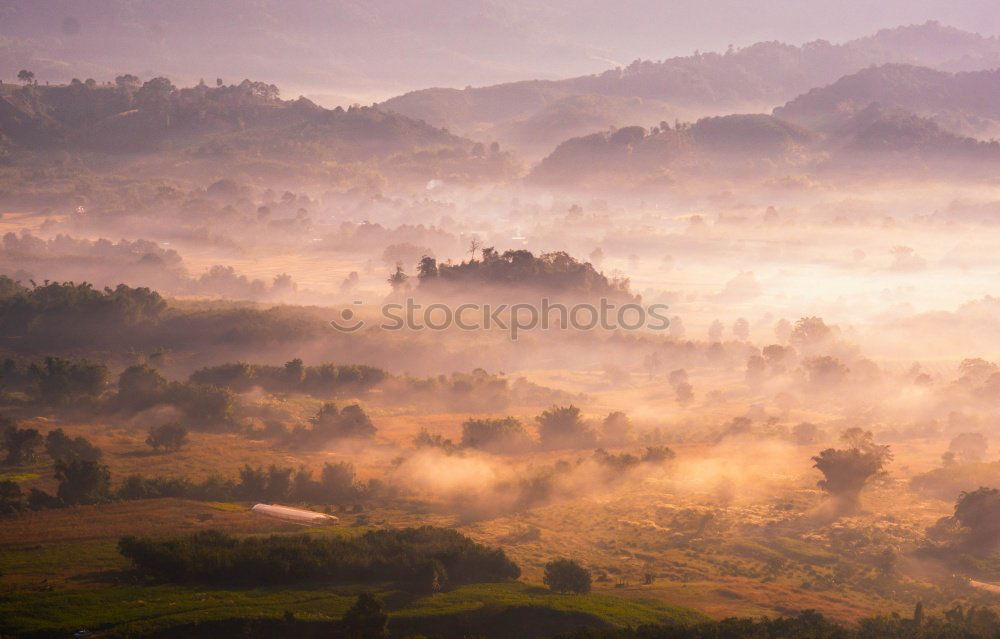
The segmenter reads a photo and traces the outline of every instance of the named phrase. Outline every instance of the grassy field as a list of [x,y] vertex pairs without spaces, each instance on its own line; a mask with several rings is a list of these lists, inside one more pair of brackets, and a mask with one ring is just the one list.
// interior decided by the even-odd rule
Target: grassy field
[[[4,619],[2,631],[17,635],[42,632],[67,633],[82,629],[99,630],[116,635],[147,633],[184,624],[233,618],[281,618],[290,612],[302,620],[337,620],[352,604],[360,588],[328,586],[236,589],[193,587],[170,585],[118,585],[80,589],[32,592],[20,591],[6,596],[0,605],[0,618]],[[632,600],[610,595],[555,595],[546,590],[517,583],[505,584],[483,584],[456,588],[448,592],[413,600],[390,590],[376,591],[386,601],[397,624],[428,625],[478,612],[530,608],[566,613],[576,620],[596,626],[670,622],[687,623],[705,618],[694,610],[653,601]]]
[[[355,535],[369,529],[345,515],[341,526],[311,529],[253,515],[241,504],[218,504],[165,499],[117,503],[37,512],[5,519],[0,529],[0,570],[3,574],[0,602],[0,633],[19,635],[35,633],[69,633],[81,629],[98,630],[111,635],[143,634],[177,626],[235,618],[282,618],[290,611],[298,620],[339,620],[362,588],[341,585],[313,584],[275,588],[220,588],[143,582],[130,572],[129,563],[117,553],[117,541],[123,534],[169,535],[211,528],[237,534],[259,534],[291,531],[322,535]],[[525,583],[470,585],[427,597],[415,597],[385,588],[376,588],[397,623],[406,628],[432,628],[455,616],[468,619],[505,610],[529,610],[555,624],[623,625],[668,621],[687,622],[702,618],[699,612],[630,593],[607,590],[584,596],[554,594],[545,589]],[[402,513],[380,513],[402,526],[444,522]]]
[[[465,414],[423,413],[376,407],[370,411],[380,433],[367,448],[337,447],[293,451],[235,433],[191,433],[191,443],[180,452],[160,454],[148,450],[144,420],[87,423],[36,416],[23,422],[44,432],[60,426],[71,436],[84,435],[102,449],[115,484],[131,473],[201,479],[213,474],[235,479],[242,464],[318,468],[326,461],[355,463],[359,479],[386,478],[414,492],[365,503],[362,512],[337,512],[341,525],[309,531],[319,535],[357,535],[371,528],[431,525],[454,527],[478,542],[502,548],[523,570],[520,583],[467,586],[432,596],[415,597],[384,587],[379,590],[400,633],[438,634],[442,628],[473,633],[482,626],[524,636],[523,623],[541,633],[579,625],[631,625],[668,620],[684,622],[704,616],[775,616],[812,608],[842,622],[889,611],[908,613],[919,599],[931,610],[968,593],[956,589],[925,562],[908,561],[904,553],[952,506],[906,489],[908,476],[934,466],[946,441],[900,443],[894,475],[864,491],[864,512],[833,522],[820,518],[824,501],[810,458],[817,450],[784,442],[670,443],[678,457],[669,469],[621,480],[604,475],[591,464],[592,450],[536,451],[516,456],[487,456],[472,452],[445,459],[432,457],[394,476],[400,457],[414,454],[411,439],[422,428],[458,440]],[[119,635],[139,634],[181,627],[211,634],[213,625],[228,619],[284,619],[286,614],[319,624],[341,617],[359,590],[340,584],[299,584],[290,588],[210,588],[140,582],[116,549],[122,535],[170,536],[211,529],[239,535],[299,532],[304,528],[251,514],[248,504],[161,499],[103,504],[25,513],[0,520],[0,634],[67,633],[85,627]],[[516,489],[519,474],[557,463],[582,464],[549,498],[523,509],[467,510]],[[594,576],[594,591],[588,596],[554,595],[541,587],[544,564],[559,556],[582,561]],[[34,464],[5,469],[5,478],[53,492],[53,462],[43,453]],[[319,404],[309,397],[242,397],[304,421]],[[886,548],[898,550],[897,566],[882,572],[874,559]],[[496,482],[495,492],[474,492],[477,482]],[[601,380],[593,378],[593,389],[577,380],[573,390],[593,393]],[[617,407],[604,394],[594,393],[604,410]],[[633,399],[638,402],[649,387],[636,387]],[[524,408],[516,413],[529,423],[531,414]]]

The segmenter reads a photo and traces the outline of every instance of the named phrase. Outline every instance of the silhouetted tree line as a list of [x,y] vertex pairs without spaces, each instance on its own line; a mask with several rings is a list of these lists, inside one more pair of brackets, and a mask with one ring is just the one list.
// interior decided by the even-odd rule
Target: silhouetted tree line
[[390,375],[385,370],[363,365],[347,365],[325,364],[317,366],[304,366],[302,359],[294,359],[281,366],[252,364],[239,362],[204,368],[190,375],[191,382],[216,386],[238,392],[246,392],[257,386],[269,392],[298,392],[321,396],[334,396],[339,393],[365,391],[384,381]]
[[239,539],[217,531],[202,531],[189,536],[157,540],[127,536],[119,541],[119,551],[142,573],[159,580],[182,582],[279,584],[301,581],[318,581],[348,583],[389,581],[424,592],[432,592],[451,586],[471,583],[508,581],[520,577],[520,569],[501,550],[480,545],[454,530],[425,526],[418,528],[370,531],[358,537],[294,535],[277,535]]
[[230,479],[214,476],[198,482],[183,478],[145,477],[138,475],[129,475],[114,494],[116,498],[128,500],[169,497],[208,501],[290,501],[300,503],[336,504],[345,505],[378,496],[384,489],[382,483],[374,479],[366,483],[357,482],[354,465],[346,462],[331,463],[326,462],[316,479],[310,470],[303,468],[280,467],[273,465],[266,468],[246,465],[241,469],[238,478]]
[[[567,406],[552,406],[537,416],[539,442],[534,441],[521,421],[511,416],[500,418],[470,418],[462,424],[462,438],[457,445],[449,439],[423,430],[413,439],[416,447],[437,447],[449,452],[465,449],[477,449],[502,454],[523,452],[537,446],[544,449],[605,447],[621,447],[634,443],[631,423],[626,414],[620,411],[609,413],[601,423],[599,430],[592,427],[583,418],[579,408],[571,404]],[[606,466],[623,470],[645,462],[662,463],[674,458],[674,452],[667,447],[650,446],[639,456],[626,453],[610,454],[602,448],[595,451],[595,459]]]
[[111,474],[107,466],[96,461],[73,456],[56,459],[54,473],[58,483],[55,496],[33,487],[25,496],[17,482],[10,480],[0,481],[0,514],[120,500],[175,498],[205,501],[290,501],[298,503],[335,504],[344,507],[385,494],[384,485],[376,479],[363,484],[356,480],[354,465],[345,462],[324,464],[317,479],[309,469],[271,466],[264,468],[245,465],[237,478],[210,477],[198,482],[186,478],[146,477],[137,474],[128,476],[116,489],[112,489]]

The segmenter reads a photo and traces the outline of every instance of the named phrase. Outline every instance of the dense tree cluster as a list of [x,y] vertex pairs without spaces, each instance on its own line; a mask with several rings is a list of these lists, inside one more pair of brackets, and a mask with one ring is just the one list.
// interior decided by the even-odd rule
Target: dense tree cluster
[[443,286],[462,289],[480,290],[483,285],[507,288],[525,288],[553,294],[566,293],[583,294],[611,299],[633,299],[627,279],[609,279],[599,272],[589,262],[581,262],[564,252],[545,253],[537,257],[528,250],[508,250],[500,254],[493,247],[483,247],[481,251],[481,259],[475,259],[475,254],[470,260],[455,264],[438,263],[431,257],[424,257],[417,268],[421,288],[432,289]]
[[203,531],[190,536],[156,540],[147,538],[125,537],[119,541],[119,551],[143,573],[161,580],[185,582],[276,584],[304,581],[351,583],[388,581],[420,590],[433,589],[435,579],[439,589],[442,582],[454,585],[482,582],[501,582],[518,578],[521,570],[500,550],[481,545],[453,530],[426,526],[419,528],[371,531],[357,537],[294,535],[274,535],[266,537],[235,538],[216,531]]
[[166,308],[166,303],[158,293],[147,288],[134,288],[121,284],[113,289],[96,290],[89,284],[47,282],[32,288],[19,287],[0,300],[0,329],[4,334],[20,336],[26,342],[43,344],[50,352],[60,347],[68,347],[88,340],[102,342],[113,333],[119,341],[133,332],[133,327],[156,322]]

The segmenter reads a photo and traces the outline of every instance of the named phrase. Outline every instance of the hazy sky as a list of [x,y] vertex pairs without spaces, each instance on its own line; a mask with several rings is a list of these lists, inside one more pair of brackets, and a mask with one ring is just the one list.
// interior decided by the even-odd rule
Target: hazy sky
[[31,67],[40,78],[63,81],[75,76],[106,80],[118,73],[164,74],[181,83],[222,76],[227,80],[250,77],[280,84],[288,93],[307,92],[380,99],[414,88],[489,84],[520,79],[555,78],[592,73],[638,58],[656,59],[749,44],[766,39],[797,44],[819,38],[837,42],[873,33],[878,29],[933,20],[986,35],[1000,34],[1000,0],[839,0],[550,0],[212,0],[0,0],[0,77],[10,80],[19,68]]

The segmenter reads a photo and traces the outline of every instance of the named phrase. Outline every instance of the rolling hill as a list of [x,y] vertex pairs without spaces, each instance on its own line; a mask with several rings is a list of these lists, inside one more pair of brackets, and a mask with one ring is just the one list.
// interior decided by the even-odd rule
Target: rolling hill
[[[600,124],[599,128],[648,119],[651,106],[661,114],[653,120],[696,117],[745,110],[767,110],[817,86],[823,85],[872,65],[889,63],[914,64],[944,69],[968,70],[1000,67],[1000,41],[930,22],[921,25],[882,30],[871,36],[837,44],[820,40],[797,46],[772,41],[720,53],[700,53],[658,61],[637,60],[628,65],[597,74],[556,81],[528,81],[466,89],[432,88],[404,94],[382,103],[385,108],[441,126],[447,125],[458,131],[486,130],[504,142],[523,145],[525,137],[555,142],[560,132],[587,124]],[[602,98],[639,98],[643,100],[595,119],[593,110],[555,110],[561,116],[556,126],[543,114],[553,106],[583,96],[594,102]]]
[[901,108],[932,119],[946,129],[978,137],[990,137],[1000,131],[1000,69],[953,73],[913,65],[889,64],[865,69],[842,78],[827,86],[815,88],[773,111],[776,116],[806,126],[830,129],[837,126],[874,103],[890,108]]

